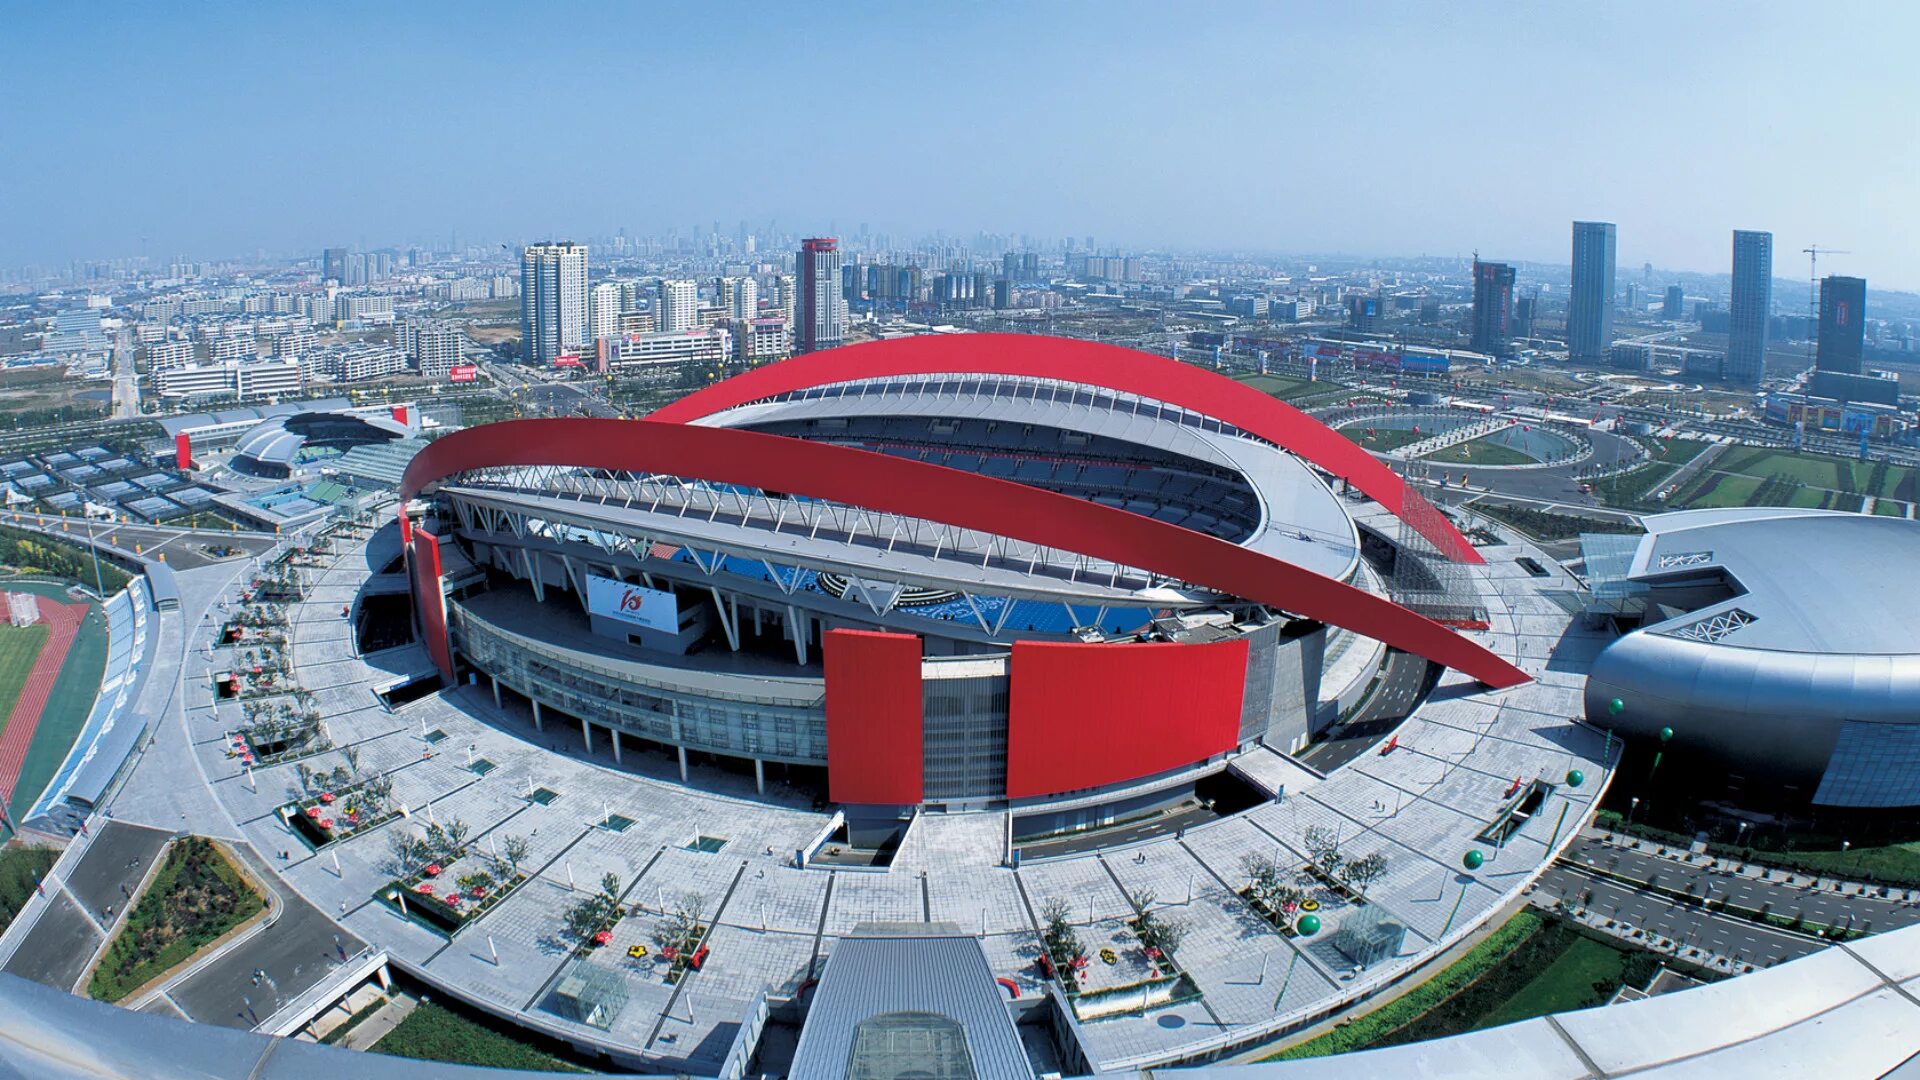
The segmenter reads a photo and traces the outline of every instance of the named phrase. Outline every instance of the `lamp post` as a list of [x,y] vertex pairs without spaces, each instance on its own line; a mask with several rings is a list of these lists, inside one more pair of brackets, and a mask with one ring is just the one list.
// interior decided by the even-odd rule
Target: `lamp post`
[[[1309,913],[1300,917],[1294,928],[1297,935],[1303,938],[1309,937],[1318,932],[1321,927],[1321,919],[1315,914]],[[1303,950],[1296,947],[1281,986],[1275,998],[1273,1008],[1277,1011],[1280,1007],[1295,967]]]
[[[1483,853],[1477,849],[1471,849],[1463,855],[1462,864],[1469,875],[1479,869],[1485,862]],[[1462,884],[1461,890],[1442,930],[1440,937],[1444,939],[1451,926],[1464,899],[1465,894],[1471,883],[1469,876]]]

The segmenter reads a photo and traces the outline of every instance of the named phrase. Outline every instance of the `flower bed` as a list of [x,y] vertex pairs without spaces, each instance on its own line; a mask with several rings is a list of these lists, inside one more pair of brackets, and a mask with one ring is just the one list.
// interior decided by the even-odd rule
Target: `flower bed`
[[[390,882],[375,893],[375,899],[395,910],[402,910],[410,918],[451,937],[504,900],[530,878],[524,871],[503,885],[491,873],[481,872],[464,875],[455,880],[439,864],[431,864],[410,875]],[[403,909],[400,893],[405,893]]]
[[279,811],[295,832],[309,847],[315,850],[375,828],[399,816],[397,810],[364,803],[355,793],[336,798],[330,792],[280,806]]

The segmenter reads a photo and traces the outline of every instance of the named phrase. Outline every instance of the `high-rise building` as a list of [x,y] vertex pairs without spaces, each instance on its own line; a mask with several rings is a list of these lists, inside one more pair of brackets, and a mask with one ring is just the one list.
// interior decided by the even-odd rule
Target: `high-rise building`
[[1532,297],[1520,297],[1515,300],[1510,325],[1511,336],[1522,338],[1530,338],[1534,336],[1534,326],[1536,311],[1538,304],[1537,299]]
[[1729,380],[1751,384],[1758,383],[1763,376],[1771,313],[1772,257],[1772,234],[1764,231],[1738,230],[1733,232],[1731,306],[1729,318],[1726,376]]
[[662,279],[658,286],[658,297],[655,308],[655,321],[657,332],[665,333],[695,330],[699,306],[697,284],[690,280]]
[[1508,352],[1515,269],[1509,264],[1482,262],[1476,259],[1472,268],[1474,288],[1471,318],[1471,347],[1474,351],[1499,356]]
[[758,289],[756,280],[750,276],[723,279],[731,283],[724,301],[731,320],[740,323],[745,323],[756,318],[758,314]]
[[530,244],[523,252],[521,289],[523,340],[528,361],[541,366],[551,365],[560,355],[580,348],[587,342],[588,324],[587,281],[587,247],[570,241]]
[[1816,369],[1822,371],[1861,375],[1864,341],[1864,324],[1866,281],[1860,277],[1828,276],[1821,280],[1820,287]]
[[794,353],[803,354],[839,346],[844,336],[844,302],[840,294],[840,256],[836,238],[808,238],[803,240],[796,261],[796,321],[794,327]]
[[347,248],[325,248],[322,254],[322,281],[331,280],[344,284],[346,279]]
[[1683,285],[1673,284],[1666,287],[1662,307],[1662,318],[1671,321],[1678,321],[1684,317],[1684,300],[1685,296]]
[[1616,225],[1612,223],[1575,221],[1573,225],[1571,294],[1567,330],[1567,340],[1571,359],[1596,364],[1606,362],[1611,339],[1613,299],[1615,288]]
[[595,342],[604,337],[616,336],[619,332],[619,317],[622,310],[621,287],[617,282],[604,282],[593,287],[589,294],[589,338]]

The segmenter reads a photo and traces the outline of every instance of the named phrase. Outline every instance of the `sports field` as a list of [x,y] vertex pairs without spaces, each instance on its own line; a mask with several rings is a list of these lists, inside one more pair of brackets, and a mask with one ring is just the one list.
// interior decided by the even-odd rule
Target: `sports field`
[[[0,733],[0,793],[11,790],[7,811],[17,822],[44,789],[71,748],[97,696],[108,650],[104,621],[97,604],[54,609],[69,602],[62,586],[38,583],[0,582],[0,590],[33,592],[42,597],[43,621],[23,630],[0,625],[0,705],[6,709]],[[43,647],[54,632],[43,618],[51,611],[58,622],[66,622],[64,661],[57,666]],[[31,737],[23,739],[26,729],[18,724],[31,724]]]
[[1861,510],[1866,496],[1912,503],[1916,497],[1914,468],[1759,447],[1734,447],[1721,454],[1669,501],[1676,508],[1697,509],[1748,506],[1771,506]]
[[1423,460],[1444,464],[1463,464],[1489,466],[1501,466],[1533,463],[1537,460],[1532,456],[1496,441],[1496,436],[1483,436],[1463,443],[1457,443],[1426,455]]
[[1383,452],[1433,437],[1434,432],[1419,432],[1408,429],[1376,428],[1370,433],[1365,423],[1339,428],[1339,433],[1369,450]]

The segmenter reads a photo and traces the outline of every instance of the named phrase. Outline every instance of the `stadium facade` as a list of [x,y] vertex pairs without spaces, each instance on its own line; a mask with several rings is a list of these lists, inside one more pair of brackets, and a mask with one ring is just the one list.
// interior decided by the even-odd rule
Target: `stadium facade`
[[677,756],[685,777],[689,755],[804,779],[876,837],[912,808],[1058,807],[1062,829],[1107,821],[1167,799],[1247,745],[1301,746],[1315,729],[1322,671],[1348,635],[1373,639],[1504,688],[1528,676],[1474,641],[1389,599],[1362,559],[1362,538],[1335,487],[1350,486],[1400,513],[1426,546],[1455,560],[1478,562],[1473,548],[1389,469],[1315,420],[1241,383],[1160,357],[1100,344],[1023,336],[959,334],[847,347],[762,367],[694,394],[646,420],[524,419],[445,436],[415,458],[403,483],[403,533],[421,629],[443,679],[488,681],[621,746],[635,741]]
[[1631,737],[1652,739],[1668,727],[1674,745],[1699,750],[1729,773],[1821,806],[1892,809],[1920,805],[1920,638],[1911,619],[1920,598],[1920,525],[1908,520],[1835,511],[1762,508],[1677,512],[1645,518],[1646,533],[1602,588],[1610,587],[1643,623],[1607,647],[1594,662],[1584,695],[1589,719]]

